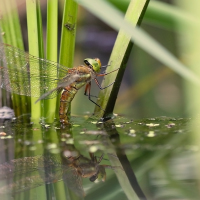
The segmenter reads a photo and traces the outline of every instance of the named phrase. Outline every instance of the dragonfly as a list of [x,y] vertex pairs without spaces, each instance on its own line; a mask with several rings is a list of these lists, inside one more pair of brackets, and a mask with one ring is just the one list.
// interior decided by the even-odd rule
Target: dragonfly
[[[7,91],[22,95],[36,97],[38,98],[36,102],[37,102],[43,99],[48,99],[56,97],[60,92],[61,94],[60,101],[59,116],[61,124],[70,124],[67,114],[71,102],[80,88],[82,88],[85,84],[85,90],[84,95],[88,96],[88,99],[103,110],[91,97],[93,97],[90,92],[91,90],[91,81],[94,80],[99,88],[102,90],[114,84],[114,82],[105,87],[102,87],[97,79],[97,77],[105,76],[113,72],[119,70],[117,69],[107,73],[100,73],[101,68],[109,66],[101,66],[101,62],[99,58],[88,58],[84,59],[84,65],[76,66],[78,67],[68,68],[55,62],[54,62],[31,55],[17,48],[10,45],[1,43],[0,46],[0,81],[1,87]],[[56,74],[58,78],[55,78],[55,74]],[[21,80],[21,83],[18,81]]]
[[89,178],[91,182],[93,182],[98,179],[104,181],[106,180],[106,173],[105,168],[109,168],[113,169],[118,168],[108,165],[99,165],[102,160],[104,155],[103,153],[98,160],[96,156],[92,153],[90,153],[90,158],[85,157],[82,155],[75,157],[61,158],[60,155],[41,155],[30,157],[26,157],[12,160],[6,163],[0,164],[0,181],[5,180],[9,183],[8,184],[0,188],[0,194],[9,193],[15,194],[46,184],[54,183],[63,180],[69,189],[70,189],[74,192],[79,196],[86,196],[82,187],[82,178]]

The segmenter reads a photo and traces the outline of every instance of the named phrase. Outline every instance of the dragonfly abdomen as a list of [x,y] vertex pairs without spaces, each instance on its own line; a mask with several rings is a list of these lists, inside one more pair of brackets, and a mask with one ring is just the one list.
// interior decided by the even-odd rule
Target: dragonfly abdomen
[[76,74],[78,71],[78,76],[77,80],[72,83],[68,86],[66,86],[63,90],[61,94],[60,103],[60,108],[59,112],[60,122],[63,124],[69,124],[69,120],[67,114],[70,104],[76,94],[80,88],[84,86],[84,85],[90,81],[91,81],[91,74],[89,68],[84,66],[80,66],[76,68]]

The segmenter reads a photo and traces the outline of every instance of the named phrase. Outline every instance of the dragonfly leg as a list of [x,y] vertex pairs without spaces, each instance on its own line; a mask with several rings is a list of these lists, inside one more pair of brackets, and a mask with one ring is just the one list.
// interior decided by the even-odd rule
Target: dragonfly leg
[[[89,88],[88,83],[85,88],[84,96],[85,94],[85,96],[89,96],[90,95],[88,93],[87,95],[88,86]],[[90,96],[90,97],[92,97],[99,98],[97,96],[91,95]]]
[[106,111],[102,109],[100,105],[99,105],[91,99],[90,91],[91,87],[91,82],[90,82],[86,85],[86,89],[85,93],[87,93],[88,90],[88,99],[96,105],[102,110],[105,112]]
[[102,160],[104,155],[104,152],[100,157],[98,161],[99,164]]
[[104,76],[109,74],[115,71],[119,70],[119,68],[116,69],[112,71],[111,72],[98,74],[97,76]]
[[107,86],[102,88],[97,79],[96,78],[94,79],[98,87],[102,90],[114,84],[115,82],[115,81],[110,84]]
[[100,67],[103,68],[105,68],[111,65],[109,64],[105,65]]
[[93,162],[95,162],[95,158],[96,159],[94,155],[94,153],[89,152],[90,157]]

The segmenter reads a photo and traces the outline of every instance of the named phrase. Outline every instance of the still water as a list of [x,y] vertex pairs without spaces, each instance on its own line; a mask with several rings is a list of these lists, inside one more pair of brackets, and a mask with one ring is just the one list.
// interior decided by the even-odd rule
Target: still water
[[189,140],[191,131],[188,125],[191,119],[178,119],[165,117],[137,120],[133,120],[122,117],[118,117],[105,123],[99,122],[94,118],[90,119],[76,117],[72,119],[73,123],[71,127],[62,127],[58,124],[23,124],[20,120],[10,121],[5,121],[0,124],[0,196],[2,200],[18,199],[63,200],[68,199],[76,200],[81,199],[92,200],[109,199],[114,200],[133,199],[150,200],[199,199],[198,180],[195,168],[195,158],[199,149]]

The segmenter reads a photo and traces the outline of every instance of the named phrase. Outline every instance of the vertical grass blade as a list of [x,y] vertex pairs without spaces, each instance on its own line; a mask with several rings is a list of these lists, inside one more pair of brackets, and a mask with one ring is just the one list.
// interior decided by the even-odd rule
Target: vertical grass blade
[[[132,47],[131,36],[127,36],[127,34],[122,30],[119,31],[119,32],[113,49],[111,55],[109,62],[110,65],[108,69],[111,71],[115,69],[120,68],[119,69],[118,73],[113,73],[108,76],[103,82],[102,87],[104,87],[110,84],[114,81],[116,82],[110,87],[104,90],[101,90],[99,94],[99,99],[97,103],[99,105],[103,108],[105,109],[105,113],[98,107],[96,105],[95,110],[95,114],[96,114],[101,112],[101,116],[104,116],[113,112],[114,107],[120,86],[128,59]],[[128,9],[125,16],[125,20],[129,22],[135,26],[140,24],[146,10],[149,0],[142,0],[138,1],[132,0],[129,5]]]
[[[189,30],[187,26],[183,26],[183,24],[177,24],[180,29],[184,30],[180,36],[178,38],[180,44],[179,47],[180,54],[184,60],[184,61],[190,68],[194,73],[200,77],[200,69],[199,65],[200,61],[199,53],[200,49],[199,43],[200,39],[199,35],[200,33],[200,25],[197,26],[195,23],[190,23],[196,26],[191,26]],[[191,135],[190,133],[191,139],[191,141],[199,150],[200,146],[199,121],[200,105],[199,107],[200,97],[200,86],[198,85],[191,84],[190,82],[184,82],[184,88],[186,96],[185,97],[185,106],[189,116],[190,116],[194,119],[190,121]],[[184,10],[184,12],[188,13],[192,16],[199,21],[200,14],[199,10],[200,2],[196,0],[191,5],[188,1],[184,0],[180,2],[176,0],[175,2]],[[199,158],[200,154],[198,150],[194,155],[194,162],[196,170],[195,171],[197,177],[198,183],[197,183],[199,186],[200,180],[199,182],[200,172],[199,173],[200,162]],[[199,192],[200,194],[200,189]]]
[[[95,0],[95,4],[99,3],[98,4],[98,7],[88,0],[75,0],[79,2],[83,5],[83,6],[89,10],[98,17],[104,21],[112,27],[118,30],[119,27],[123,28],[126,33],[131,36],[131,40],[133,41],[140,47],[154,57],[167,66],[173,70],[181,76],[196,85],[200,85],[200,80],[198,76],[184,65],[171,53],[159,43],[154,39],[142,30],[139,28],[135,27],[128,22],[123,20],[122,15],[122,13],[121,13],[115,9],[110,5],[104,1]],[[101,7],[101,9],[98,8]]]
[[[29,52],[30,54],[38,57],[43,58],[43,46],[42,37],[43,39],[42,30],[42,24],[40,10],[39,1],[37,0],[26,0],[27,16],[28,37],[29,48]],[[35,102],[37,99],[35,97],[31,97],[31,117],[33,121],[38,121],[38,120],[41,116],[41,112],[40,105],[41,107],[41,102],[38,102],[36,105]],[[35,85],[38,86],[38,96],[40,96],[40,82],[32,81],[31,79],[31,85]],[[35,65],[37,65],[38,63],[38,71],[37,76],[40,76],[39,70],[39,61],[37,64],[35,61]],[[31,70],[31,64],[30,66],[30,72]]]
[[[23,50],[23,43],[20,25],[17,9],[16,2],[13,0],[9,0],[7,1],[1,1],[0,4],[2,14],[0,22],[0,26],[2,34],[2,39],[4,43],[12,45],[19,48]],[[15,113],[16,116],[22,115],[24,113],[29,113],[29,97],[17,95],[18,94],[12,94],[12,98],[13,106]],[[21,62],[20,57],[16,58],[13,54],[13,61],[14,59],[17,64],[18,62],[18,66],[20,69]],[[22,91],[23,89],[23,80],[19,78],[18,77],[18,82],[21,87]],[[12,83],[12,77],[9,77],[11,81]],[[28,118],[24,118],[25,121]],[[13,66],[9,66],[7,67],[11,67]],[[6,56],[6,51],[5,54]]]
[[[46,50],[46,59],[49,60],[56,62],[57,62],[58,48],[58,39],[57,41],[58,35],[58,0],[50,0],[48,1],[47,2],[47,31]],[[55,99],[49,99],[44,102],[44,109],[45,111],[44,116],[46,120],[46,122],[51,122],[54,120],[56,108],[56,104],[57,98],[53,98]],[[57,72],[56,74],[51,71],[49,71],[48,74],[49,76],[57,78]],[[56,84],[55,87],[57,86]]]
[[[59,63],[69,68],[72,68],[73,66],[74,55],[75,45],[76,27],[77,15],[77,11],[78,7],[77,3],[72,0],[66,0],[64,5],[64,9],[62,23],[61,41],[60,48],[60,52]],[[57,111],[56,114],[58,115],[59,112],[57,107]],[[57,101],[59,102],[59,98]]]

